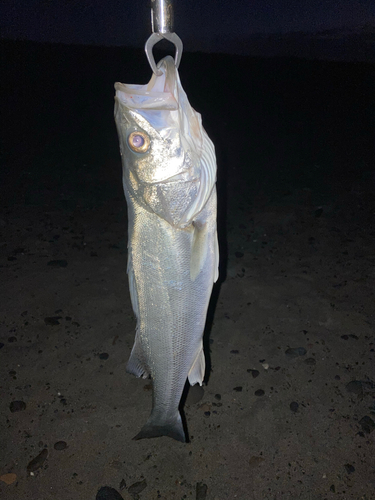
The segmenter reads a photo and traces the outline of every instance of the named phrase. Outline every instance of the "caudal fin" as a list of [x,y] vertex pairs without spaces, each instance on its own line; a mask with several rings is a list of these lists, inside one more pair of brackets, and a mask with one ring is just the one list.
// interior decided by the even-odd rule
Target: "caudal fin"
[[160,418],[156,418],[151,414],[149,419],[138,434],[132,439],[136,440],[147,438],[152,438],[156,437],[167,436],[181,442],[186,442],[185,432],[184,431],[181,417],[178,411],[176,415],[173,419],[166,419],[165,421],[161,421]]

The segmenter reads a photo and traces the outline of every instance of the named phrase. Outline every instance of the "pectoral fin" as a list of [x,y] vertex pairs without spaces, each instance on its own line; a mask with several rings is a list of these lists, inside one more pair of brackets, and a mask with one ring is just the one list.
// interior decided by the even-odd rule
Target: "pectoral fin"
[[[213,266],[213,283],[218,279],[219,252],[217,232],[214,233],[213,238],[209,231],[206,224],[196,224],[194,227],[192,246],[191,252],[190,275],[192,281],[196,281],[195,280],[205,264],[206,258],[210,256],[209,261]],[[213,255],[208,255],[211,251]],[[213,245],[211,241],[213,239]]]
[[208,235],[205,226],[202,227],[198,225],[195,225],[194,229],[192,245],[191,253],[190,274],[191,280],[195,282],[195,280],[202,269],[206,256],[208,240]]

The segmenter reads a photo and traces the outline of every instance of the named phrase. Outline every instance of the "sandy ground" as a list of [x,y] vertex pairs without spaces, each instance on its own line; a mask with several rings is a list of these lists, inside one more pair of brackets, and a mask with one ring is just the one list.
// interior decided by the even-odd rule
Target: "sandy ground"
[[[36,104],[30,106],[17,128],[24,132],[35,123],[31,138],[12,142],[13,153],[6,156],[7,175],[2,186],[1,244],[1,427],[0,493],[3,500],[132,500],[228,499],[271,500],[373,500],[375,496],[375,370],[374,366],[375,204],[375,172],[368,146],[363,148],[362,167],[342,173],[331,157],[318,165],[314,160],[296,169],[283,148],[304,141],[303,122],[295,124],[295,136],[279,129],[269,136],[271,156],[252,158],[241,113],[227,113],[224,120],[215,123],[215,111],[208,115],[208,128],[218,146],[219,223],[221,255],[221,278],[214,291],[204,338],[208,368],[204,387],[190,389],[183,407],[190,440],[186,445],[167,438],[132,441],[150,413],[152,387],[149,380],[139,380],[124,371],[134,338],[135,322],[131,307],[126,274],[127,246],[126,205],[122,195],[120,163],[114,126],[110,120],[112,89],[108,100],[95,111],[82,105],[75,121],[62,114],[63,103],[54,111],[54,92],[45,103],[41,117]],[[272,63],[261,62],[263,82],[272,71]],[[87,102],[97,94],[99,102],[101,87],[87,97]],[[267,109],[264,120],[278,120]],[[69,95],[74,100],[76,89],[72,83]],[[358,110],[359,103],[354,96],[350,104]],[[285,87],[293,80],[288,69]],[[97,157],[89,147],[97,142]],[[82,143],[80,130],[89,130]],[[124,75],[108,75],[109,82]],[[340,102],[330,120],[336,120]],[[40,118],[23,125],[33,115]],[[339,139],[345,151],[344,135]],[[255,173],[250,167],[258,161]]]

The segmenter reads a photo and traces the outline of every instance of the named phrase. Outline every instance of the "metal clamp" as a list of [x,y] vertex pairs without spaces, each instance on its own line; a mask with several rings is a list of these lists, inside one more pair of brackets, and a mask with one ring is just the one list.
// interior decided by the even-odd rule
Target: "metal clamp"
[[145,47],[145,52],[151,68],[154,73],[159,77],[162,73],[157,67],[153,54],[153,49],[154,45],[164,38],[174,44],[176,49],[175,56],[175,65],[178,70],[178,68],[181,60],[183,47],[182,41],[174,31],[172,0],[151,0],[151,15],[152,33],[146,42]]

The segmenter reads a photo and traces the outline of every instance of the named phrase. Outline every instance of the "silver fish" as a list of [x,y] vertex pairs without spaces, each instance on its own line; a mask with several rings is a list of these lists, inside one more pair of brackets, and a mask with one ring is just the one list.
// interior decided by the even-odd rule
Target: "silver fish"
[[202,385],[205,369],[202,339],[208,305],[213,285],[218,277],[219,256],[216,223],[216,158],[213,144],[202,126],[201,115],[192,108],[181,85],[177,69],[171,56],[167,56],[158,63],[162,76],[153,75],[147,85],[127,85],[116,82],[115,115],[123,167],[123,184],[128,207],[128,274],[132,305],[137,321],[135,342],[127,366],[127,371],[139,377],[153,379],[153,408],[148,421],[134,439],[168,436],[185,443],[185,435],[178,407],[187,377],[191,385],[198,383]]

